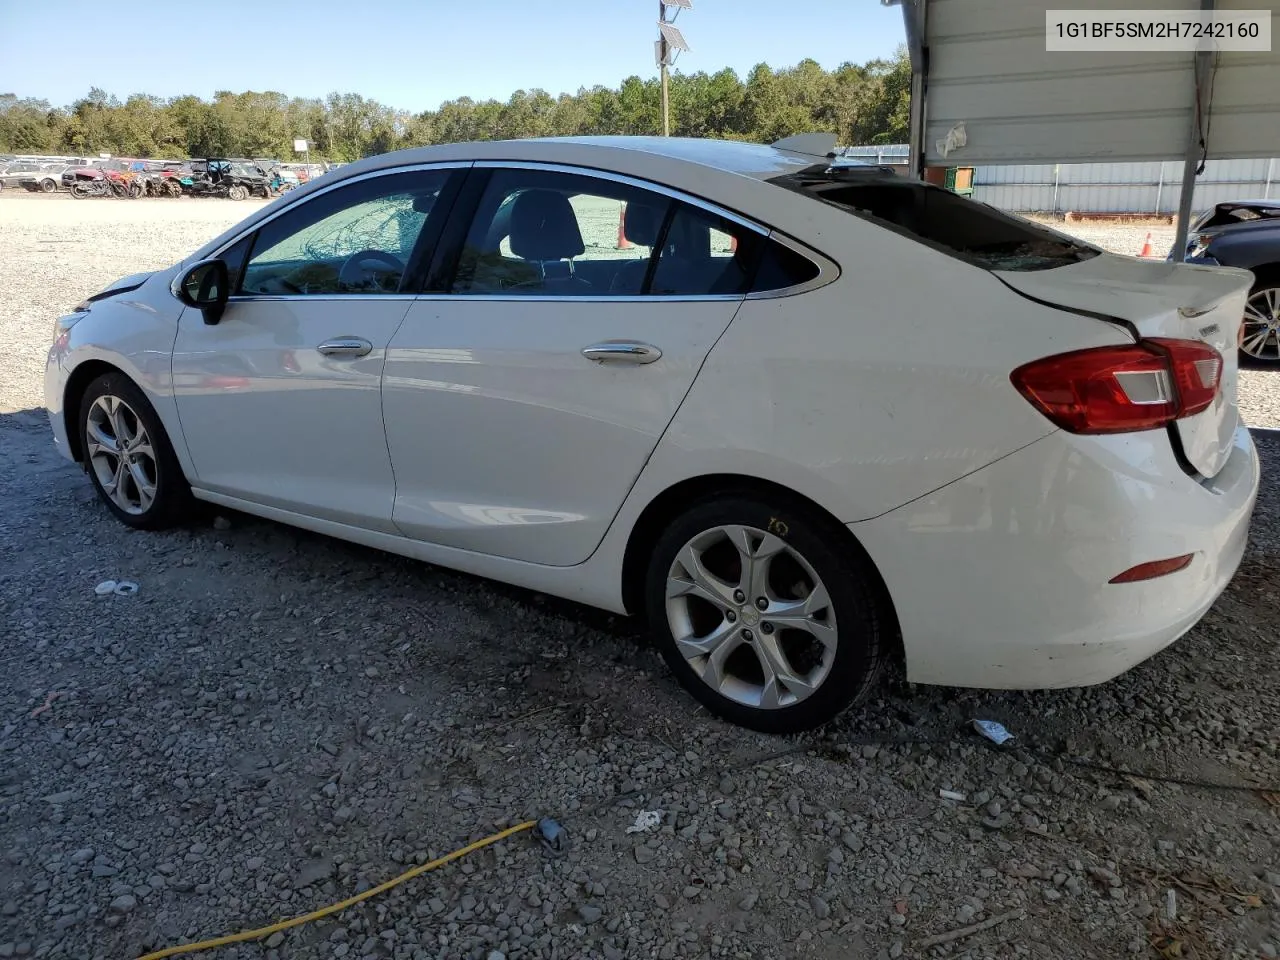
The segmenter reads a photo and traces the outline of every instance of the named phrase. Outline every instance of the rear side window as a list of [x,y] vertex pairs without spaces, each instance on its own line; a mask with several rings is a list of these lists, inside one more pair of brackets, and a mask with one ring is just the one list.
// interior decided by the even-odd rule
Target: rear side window
[[989,270],[1026,271],[1050,269],[1096,257],[1100,250],[1040,225],[929,184],[875,172],[841,171],[819,166],[793,175],[772,179],[772,183],[841,208]]
[[761,293],[795,287],[813,280],[819,276],[819,267],[807,258],[775,241],[767,241],[750,293]]
[[758,235],[716,214],[681,203],[677,207],[663,237],[649,293],[668,296],[706,296],[741,295],[748,291],[760,240]]

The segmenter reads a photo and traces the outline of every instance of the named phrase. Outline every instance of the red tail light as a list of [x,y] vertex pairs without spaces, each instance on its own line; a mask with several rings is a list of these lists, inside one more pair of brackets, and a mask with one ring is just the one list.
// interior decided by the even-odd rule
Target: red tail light
[[1094,434],[1137,431],[1162,427],[1175,420],[1201,412],[1211,406],[1220,386],[1223,358],[1212,346],[1195,340],[1151,339],[1132,345],[1088,349],[1053,356],[1024,365],[1011,374],[1013,385],[1051,421],[1071,433]]
[[1194,558],[1194,554],[1186,554],[1180,556],[1156,561],[1152,561],[1135,566],[1113,577],[1108,583],[1114,584],[1138,582],[1153,579],[1179,571],[1188,567]]

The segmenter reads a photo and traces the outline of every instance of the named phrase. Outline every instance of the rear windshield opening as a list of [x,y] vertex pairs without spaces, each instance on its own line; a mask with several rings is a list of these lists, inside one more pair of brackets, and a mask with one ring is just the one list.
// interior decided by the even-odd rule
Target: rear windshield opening
[[1262,219],[1280,218],[1280,204],[1263,202],[1256,203],[1220,204],[1198,225],[1200,229]]
[[820,167],[770,181],[872,220],[948,253],[955,254],[988,270],[1027,271],[1050,269],[1098,256],[1098,249],[1040,225],[971,200],[934,185],[883,174]]

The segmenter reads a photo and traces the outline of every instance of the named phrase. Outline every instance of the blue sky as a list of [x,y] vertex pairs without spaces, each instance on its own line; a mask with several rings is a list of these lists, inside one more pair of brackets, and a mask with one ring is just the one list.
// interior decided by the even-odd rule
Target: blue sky
[[[131,6],[92,0],[63,0],[51,5],[31,0],[0,0],[0,92],[43,98],[58,106],[67,105],[96,85],[122,98],[139,91],[166,97],[190,93],[208,98],[216,90],[275,90],[298,96],[322,96],[332,91],[355,92],[398,108],[420,111],[459,96],[506,99],[514,90],[541,87],[554,94],[600,83],[612,87],[628,75],[653,76],[657,5],[653,0],[583,0],[575,5],[515,0],[407,0],[383,4],[372,0],[288,0],[282,3],[247,0]],[[714,72],[728,65],[743,75],[757,62],[786,67],[810,56],[826,68],[891,55],[903,38],[900,8],[884,8],[878,0],[808,0],[795,6],[779,0],[694,0],[694,10],[681,12],[677,22],[693,49],[681,56],[677,70]]]

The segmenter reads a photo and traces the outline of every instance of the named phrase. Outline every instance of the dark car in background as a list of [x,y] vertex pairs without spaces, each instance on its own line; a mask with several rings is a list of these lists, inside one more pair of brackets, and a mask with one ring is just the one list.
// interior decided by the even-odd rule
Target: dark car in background
[[1258,360],[1273,362],[1280,361],[1280,199],[1247,199],[1219,203],[1192,223],[1185,255],[1186,262],[1246,268],[1253,272],[1255,279],[1246,307],[1239,340],[1241,355]]

